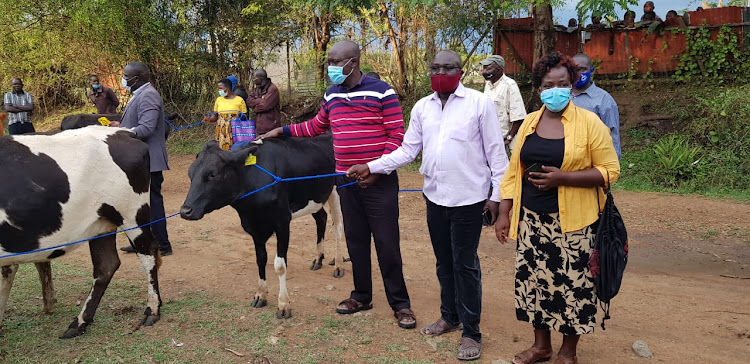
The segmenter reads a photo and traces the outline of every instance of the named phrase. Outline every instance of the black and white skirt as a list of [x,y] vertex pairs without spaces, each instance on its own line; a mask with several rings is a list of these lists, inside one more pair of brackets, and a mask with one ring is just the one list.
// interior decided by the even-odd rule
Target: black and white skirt
[[558,213],[539,214],[522,207],[516,255],[515,296],[516,315],[518,320],[532,323],[535,329],[552,329],[566,335],[579,335],[594,332],[597,299],[594,290],[594,281],[588,267],[589,258],[592,251],[594,232],[590,226],[578,231],[562,233]]

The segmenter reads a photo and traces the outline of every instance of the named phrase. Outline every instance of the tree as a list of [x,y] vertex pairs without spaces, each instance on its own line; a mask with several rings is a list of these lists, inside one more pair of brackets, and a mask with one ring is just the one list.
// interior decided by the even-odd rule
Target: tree
[[545,0],[543,1],[537,1],[533,6],[532,15],[534,19],[534,56],[533,65],[543,56],[555,50],[556,41],[553,20],[551,1]]
[[598,0],[579,0],[576,6],[577,12],[582,15],[595,14],[599,15],[600,17],[611,16],[616,17],[616,10],[621,9],[626,9],[630,6],[638,6],[638,0],[612,0],[608,1]]
[[332,35],[337,27],[345,20],[347,15],[354,14],[361,8],[367,9],[374,5],[373,0],[289,0],[292,10],[288,13],[290,21],[295,23],[303,29],[308,39],[312,41],[312,45],[315,53],[316,62],[316,79],[321,82],[324,78],[326,69],[325,57]]

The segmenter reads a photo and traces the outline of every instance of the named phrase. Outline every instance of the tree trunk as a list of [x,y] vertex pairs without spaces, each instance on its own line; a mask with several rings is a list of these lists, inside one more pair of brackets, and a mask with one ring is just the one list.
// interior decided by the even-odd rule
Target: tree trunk
[[[548,0],[544,4],[533,7],[534,29],[534,58],[531,70],[533,73],[533,68],[537,61],[545,55],[555,50],[556,41],[552,13],[552,8]],[[530,95],[530,99],[526,101],[527,110],[538,110],[541,106],[541,101],[536,95],[536,91],[534,88]]]
[[[403,45],[399,43],[403,40],[403,35],[398,34],[394,28],[388,7],[384,1],[380,1],[379,4],[382,16],[387,25],[388,31],[388,36],[393,46],[393,50],[397,68],[397,74],[396,81],[394,85],[397,92],[402,96],[406,94],[406,89],[407,85],[405,59],[403,57]],[[403,8],[399,9],[399,14],[395,14],[396,10],[394,8],[394,18],[403,17]],[[400,24],[403,25],[403,19],[401,19]]]
[[330,25],[327,19],[329,14],[320,14],[319,16],[314,14],[312,19],[313,25],[312,29],[313,33],[313,43],[315,51],[315,56],[318,61],[318,65],[316,71],[316,80],[323,81],[325,77],[326,64],[325,59],[325,54],[327,50],[327,47],[330,41]]
[[534,64],[542,57],[547,54],[554,51],[556,42],[553,20],[552,9],[549,1],[545,1],[545,4],[533,7],[534,27]]
[[425,45],[425,49],[424,60],[426,65],[430,65],[434,58],[437,53],[437,48],[436,44],[435,39],[437,35],[437,27],[432,24],[429,24],[429,22],[426,22],[425,27],[425,40],[424,38]]

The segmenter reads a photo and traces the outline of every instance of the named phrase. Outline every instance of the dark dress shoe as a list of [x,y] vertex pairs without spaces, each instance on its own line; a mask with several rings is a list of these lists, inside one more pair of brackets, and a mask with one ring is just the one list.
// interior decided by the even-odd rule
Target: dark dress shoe
[[168,249],[160,250],[160,254],[162,257],[169,256],[173,254],[173,252],[171,248]]
[[133,253],[135,252],[132,246],[129,245],[121,248],[119,249],[127,253]]

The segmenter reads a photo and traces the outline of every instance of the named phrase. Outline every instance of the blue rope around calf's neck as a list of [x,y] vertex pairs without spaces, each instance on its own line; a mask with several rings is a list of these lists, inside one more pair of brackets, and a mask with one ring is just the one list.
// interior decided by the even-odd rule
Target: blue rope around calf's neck
[[[93,240],[144,227],[179,215],[181,213],[175,213],[168,216],[137,226],[99,235],[93,237],[55,246],[23,252],[1,255],[0,259],[42,252],[52,250]],[[268,184],[240,196],[237,200],[243,199],[249,196],[271,187],[281,182],[284,182],[343,176],[347,173],[334,173],[318,175],[297,177],[282,178],[276,175],[259,165],[255,164],[253,165],[270,176],[274,180]],[[338,186],[339,189],[356,184],[358,181],[354,181]],[[421,192],[421,190],[401,190],[398,192]],[[181,127],[186,128],[191,126]]]

